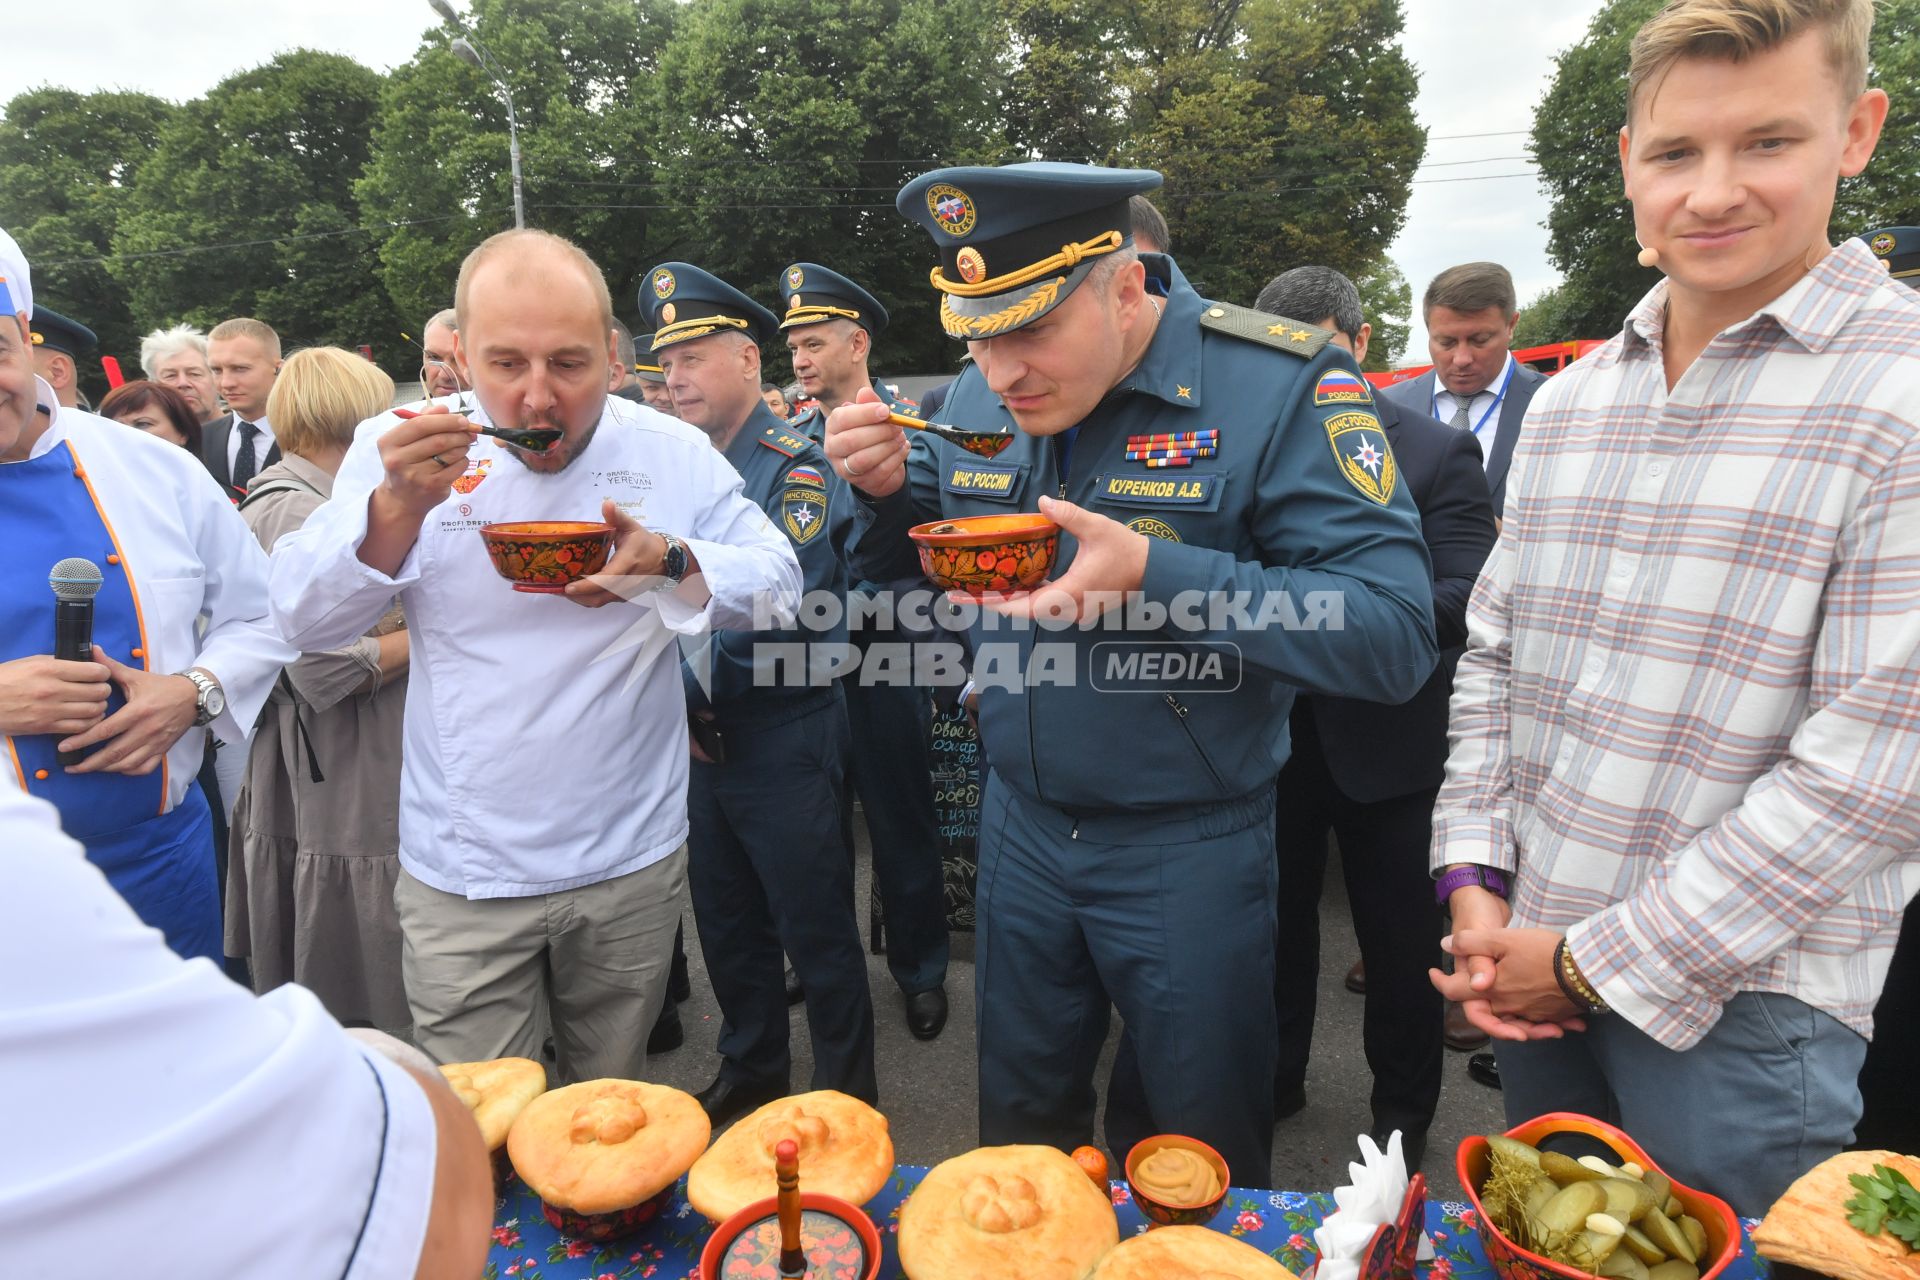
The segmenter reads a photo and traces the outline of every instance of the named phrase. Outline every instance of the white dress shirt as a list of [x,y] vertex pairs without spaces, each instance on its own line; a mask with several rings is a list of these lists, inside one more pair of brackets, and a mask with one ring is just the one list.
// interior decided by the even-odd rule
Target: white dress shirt
[[401,1068],[351,1040],[308,990],[292,984],[257,999],[204,960],[182,961],[139,919],[59,827],[51,805],[0,788],[0,841],[7,886],[0,903],[0,1089],[5,1098],[6,1160],[0,1163],[0,1223],[8,1275],[45,1277],[82,1274],[268,1276],[299,1280],[388,1280],[413,1274],[423,1246],[436,1164],[435,1121],[422,1086]]
[[[255,419],[249,419],[259,430],[260,435],[255,436],[256,472],[265,468],[267,453],[277,444],[266,415],[262,415]],[[242,437],[240,424],[243,419],[237,412],[230,411],[231,424],[227,440],[227,475],[232,477],[238,462]]]
[[1488,386],[1471,397],[1462,397],[1447,389],[1436,368],[1430,416],[1450,425],[1459,407],[1465,402],[1469,416],[1469,427],[1481,449],[1483,471],[1489,467],[1500,428],[1501,409],[1515,373],[1516,362],[1509,352],[1502,371]]
[[[40,458],[64,441],[70,444],[112,529],[135,591],[150,652],[143,657],[146,671],[173,675],[200,666],[220,680],[227,706],[208,728],[228,743],[245,740],[281,669],[299,654],[282,640],[267,616],[267,558],[231,502],[193,453],[147,433],[77,409],[57,406],[50,385],[37,379],[42,403],[52,407],[52,422],[30,451],[30,458]],[[201,770],[206,729],[190,728],[166,754],[168,810],[178,804]],[[0,754],[0,787],[28,787],[9,754]],[[115,653],[117,661],[139,667],[142,657]]]
[[[609,396],[593,440],[564,471],[531,472],[490,436],[477,440],[462,487],[430,513],[398,573],[389,579],[357,558],[367,530],[369,494],[385,480],[376,440],[397,421],[388,413],[363,424],[335,480],[332,499],[273,549],[271,577],[272,616],[302,650],[341,648],[373,625],[398,592],[407,613],[412,646],[403,739],[399,858],[405,870],[431,887],[473,899],[535,895],[595,883],[640,869],[676,850],[687,836],[688,731],[677,635],[791,625],[803,580],[789,541],[743,493],[740,477],[700,431],[645,406]],[[518,593],[494,570],[478,530],[486,523],[530,520],[601,520],[603,499],[612,499],[642,524],[688,542],[713,598],[699,610],[667,590],[590,610],[556,595]]]

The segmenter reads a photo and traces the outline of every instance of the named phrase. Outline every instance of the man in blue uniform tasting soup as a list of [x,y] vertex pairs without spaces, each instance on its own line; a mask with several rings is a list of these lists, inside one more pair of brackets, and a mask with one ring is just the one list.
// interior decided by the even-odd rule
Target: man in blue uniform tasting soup
[[1274,779],[1288,754],[1287,715],[1296,689],[1393,702],[1413,695],[1435,663],[1427,551],[1368,391],[1349,358],[1313,325],[1201,299],[1170,258],[1134,249],[1128,198],[1159,186],[1155,172],[1041,162],[929,172],[905,186],[896,202],[936,243],[940,322],[972,354],[941,414],[969,431],[1011,430],[1012,443],[990,460],[888,423],[885,406],[867,390],[828,417],[827,456],[858,493],[852,571],[877,581],[910,572],[916,555],[906,530],[929,519],[1040,511],[1063,529],[1052,578],[1031,593],[987,600],[974,623],[972,688],[991,772],[980,812],[977,980],[981,1141],[1078,1144],[1091,1138],[1096,1098],[1093,1075],[1113,1005],[1127,1028],[1105,1136],[1116,1157],[1155,1132],[1187,1133],[1216,1147],[1241,1186],[1270,1181],[1276,1036],[1270,989],[1275,928]]

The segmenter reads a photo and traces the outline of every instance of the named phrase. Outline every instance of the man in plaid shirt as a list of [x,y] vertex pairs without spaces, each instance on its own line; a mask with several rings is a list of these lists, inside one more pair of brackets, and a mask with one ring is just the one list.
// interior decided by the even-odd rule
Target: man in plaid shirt
[[1634,40],[1621,160],[1644,261],[1667,274],[1629,315],[1622,334],[1545,386],[1534,399],[1516,459],[1504,533],[1475,590],[1451,714],[1452,753],[1435,816],[1432,864],[1454,918],[1458,973],[1433,980],[1496,1040],[1509,1119],[1571,1109],[1620,1122],[1674,1176],[1758,1215],[1806,1168],[1847,1145],[1861,1105],[1855,1081],[1904,906],[1920,885],[1920,305],[1858,241],[1831,248],[1827,231],[1838,180],[1865,169],[1889,108],[1885,93],[1865,88],[1872,0],[1673,0]]

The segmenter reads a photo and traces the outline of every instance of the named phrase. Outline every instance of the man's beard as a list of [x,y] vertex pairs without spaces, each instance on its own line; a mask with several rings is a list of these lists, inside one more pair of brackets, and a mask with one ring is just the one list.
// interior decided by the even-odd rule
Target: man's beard
[[521,429],[550,428],[562,430],[564,436],[547,451],[530,451],[502,442],[508,454],[526,468],[539,473],[552,474],[565,470],[587,448],[598,429],[598,417],[577,440],[564,435],[566,428],[564,423],[551,414],[524,415],[519,424]]

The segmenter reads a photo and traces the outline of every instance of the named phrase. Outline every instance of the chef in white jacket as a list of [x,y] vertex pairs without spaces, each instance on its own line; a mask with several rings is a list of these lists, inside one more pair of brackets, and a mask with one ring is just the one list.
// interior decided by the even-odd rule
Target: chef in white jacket
[[[267,621],[266,558],[235,510],[194,456],[144,433],[58,403],[50,386],[34,375],[28,321],[33,311],[30,269],[11,236],[0,235],[0,450],[0,681],[0,787],[17,787],[54,804],[65,828],[145,922],[160,930],[177,954],[220,960],[221,925],[210,812],[196,781],[208,729],[234,742],[244,739],[282,666],[296,656]],[[92,661],[58,661],[52,569],[69,558],[87,561],[100,579],[92,601]]]
[[[531,229],[493,236],[463,262],[456,290],[457,341],[480,407],[467,418],[442,410],[404,421],[388,414],[364,424],[337,475],[332,499],[273,551],[272,616],[302,650],[333,649],[364,633],[399,594],[414,639],[405,717],[396,903],[403,932],[403,975],[419,1046],[441,1062],[538,1055],[550,1026],[563,1081],[641,1075],[648,1031],[660,1005],[684,894],[688,728],[676,636],[792,620],[802,577],[788,541],[743,494],[739,476],[692,427],[607,393],[613,339],[610,295],[598,267],[570,241]],[[478,529],[488,523],[533,520],[605,520],[615,526],[615,548],[604,572],[557,595],[518,593],[493,569]],[[562,442],[542,453],[479,435],[476,424],[561,428]]]

